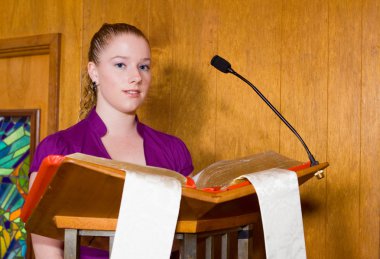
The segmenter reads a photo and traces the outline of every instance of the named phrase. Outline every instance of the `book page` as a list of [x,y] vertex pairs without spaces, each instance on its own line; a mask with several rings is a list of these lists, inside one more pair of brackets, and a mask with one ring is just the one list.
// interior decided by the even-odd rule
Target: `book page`
[[234,160],[224,160],[216,162],[207,167],[193,177],[196,182],[197,188],[216,187],[218,186],[223,188],[238,182],[233,180],[242,175],[262,171],[267,169],[276,168],[287,169],[302,164],[302,162],[290,159],[273,151],[269,151],[257,154]]
[[89,163],[98,166],[117,169],[127,172],[130,171],[139,173],[163,175],[175,178],[179,180],[183,185],[186,184],[186,177],[175,171],[163,168],[154,167],[150,166],[145,166],[114,160],[93,156],[88,155],[80,153],[76,153],[66,156],[66,157],[74,161]]

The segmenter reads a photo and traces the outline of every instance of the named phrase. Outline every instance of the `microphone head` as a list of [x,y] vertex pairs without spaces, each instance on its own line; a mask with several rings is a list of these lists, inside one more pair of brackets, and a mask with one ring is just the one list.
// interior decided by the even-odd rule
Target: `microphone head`
[[228,73],[232,71],[231,64],[227,61],[221,57],[217,55],[215,55],[211,60],[211,65],[218,69],[220,71],[224,73]]

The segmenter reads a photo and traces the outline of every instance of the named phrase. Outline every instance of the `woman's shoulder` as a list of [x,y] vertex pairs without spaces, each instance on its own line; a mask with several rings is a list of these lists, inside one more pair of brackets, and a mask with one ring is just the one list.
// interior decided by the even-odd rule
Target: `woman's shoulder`
[[87,131],[86,128],[85,121],[81,121],[66,129],[58,131],[50,135],[43,139],[39,145],[46,145],[54,147],[62,146],[66,147],[76,143],[77,140],[80,140]]
[[44,158],[50,155],[67,155],[76,152],[77,147],[80,140],[86,132],[84,130],[83,123],[82,121],[66,129],[58,131],[44,138],[38,145],[34,154],[33,161],[31,165],[31,172],[38,170],[41,163]]

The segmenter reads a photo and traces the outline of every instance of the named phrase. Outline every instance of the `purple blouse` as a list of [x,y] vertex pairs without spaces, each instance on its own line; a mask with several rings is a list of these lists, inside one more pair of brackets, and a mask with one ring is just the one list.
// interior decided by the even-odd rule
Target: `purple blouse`
[[[78,152],[86,154],[111,159],[100,139],[106,134],[107,130],[106,126],[94,109],[90,113],[87,118],[81,121],[68,129],[57,132],[45,138],[38,146],[34,155],[33,161],[30,168],[30,173],[37,172],[42,161],[47,155],[67,155]],[[137,119],[137,129],[143,140],[145,158],[147,165],[169,169],[180,173],[185,176],[189,175],[193,170],[193,166],[191,156],[185,144],[178,138],[155,130],[141,123]],[[108,258],[108,251],[99,250],[87,247],[81,247],[81,259],[90,258]]]
[[[34,155],[33,161],[30,168],[30,172],[37,172],[42,161],[47,155],[67,155],[78,152],[99,157],[111,159],[104,146],[101,139],[107,132],[106,126],[93,108],[86,119],[65,130],[57,132],[45,138],[38,146]],[[147,165],[169,169],[180,173],[185,176],[189,175],[193,170],[193,168],[191,156],[185,144],[178,138],[155,130],[141,123],[137,119],[137,129],[143,140],[145,158]]]

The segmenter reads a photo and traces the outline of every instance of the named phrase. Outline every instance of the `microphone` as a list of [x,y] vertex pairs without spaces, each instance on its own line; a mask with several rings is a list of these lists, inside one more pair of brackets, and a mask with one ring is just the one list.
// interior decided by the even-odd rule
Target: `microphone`
[[301,137],[298,133],[293,127],[283,116],[269,101],[255,86],[242,76],[232,69],[231,65],[228,61],[217,55],[215,55],[211,60],[211,65],[213,66],[220,71],[224,73],[230,73],[234,75],[249,85],[261,98],[272,110],[286,125],[297,137],[300,141],[305,149],[307,153],[312,166],[320,164],[319,163],[319,162],[315,160],[314,156],[311,153],[309,149]]

